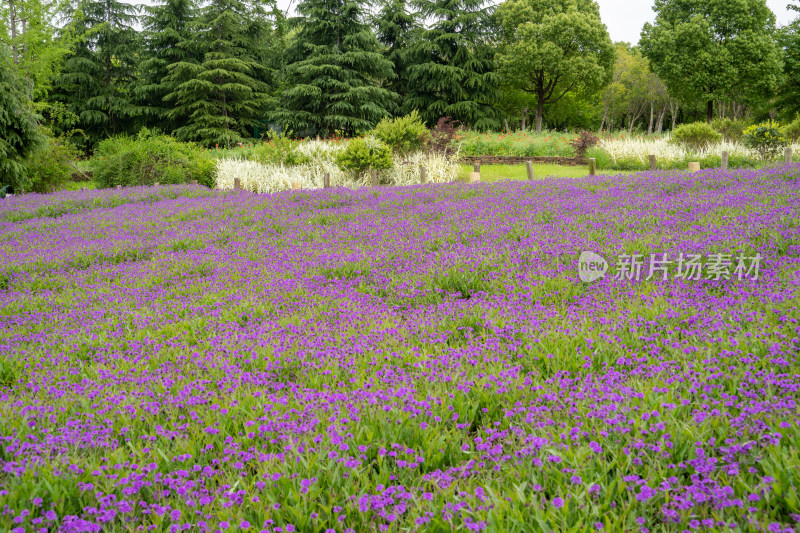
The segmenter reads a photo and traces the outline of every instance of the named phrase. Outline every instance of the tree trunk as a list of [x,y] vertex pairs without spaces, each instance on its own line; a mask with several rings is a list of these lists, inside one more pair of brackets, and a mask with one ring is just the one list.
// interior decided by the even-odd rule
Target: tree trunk
[[651,101],[650,108],[650,117],[648,129],[648,135],[652,135],[653,131],[654,121],[654,111],[655,103]]
[[[27,31],[27,17],[21,20],[22,31],[22,35],[26,35]],[[22,57],[24,60],[27,56],[27,52],[28,50],[26,41],[23,42],[22,53]]]
[[529,110],[526,106],[522,111],[521,130],[526,133],[527,125],[527,118]]
[[660,135],[663,131],[664,120],[666,115],[667,109],[666,103],[662,108],[657,120],[656,125],[656,133]]
[[711,123],[713,119],[714,107],[713,100],[709,100],[707,103],[707,123]]
[[642,114],[642,112],[640,112],[632,116],[629,116],[629,135],[632,134],[632,131],[637,121],[638,121]]
[[543,116],[543,101],[541,96],[540,96],[537,103],[536,122],[536,133],[541,133],[542,128]]
[[739,118],[744,118],[745,112],[746,112],[744,104],[738,104],[736,101],[732,102],[733,116],[734,121],[741,119]]
[[17,30],[16,9],[14,0],[8,0],[9,8],[9,21],[13,64],[18,65],[19,63],[19,53],[17,43],[16,44]]
[[678,107],[675,103],[670,103],[671,123],[671,131],[675,130],[678,111]]
[[508,122],[508,119],[504,119],[505,130],[507,134],[510,134],[510,130]]
[[605,107],[604,112],[603,117],[602,117],[600,126],[598,131],[598,135],[602,134],[603,129],[603,125],[604,126],[608,117],[608,109],[606,108]]

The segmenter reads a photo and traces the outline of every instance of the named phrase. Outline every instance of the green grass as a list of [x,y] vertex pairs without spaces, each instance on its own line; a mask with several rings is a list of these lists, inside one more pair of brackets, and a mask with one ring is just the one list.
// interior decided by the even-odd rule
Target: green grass
[[[495,182],[503,180],[528,180],[525,165],[481,165],[481,182]],[[538,180],[548,177],[562,177],[577,178],[589,176],[588,166],[564,166],[548,164],[534,164],[534,178]],[[467,182],[473,169],[473,165],[460,165],[459,179]],[[598,172],[598,174],[614,175],[635,173],[630,171],[619,171],[607,170]]]
[[94,190],[98,188],[98,184],[92,180],[87,181],[68,181],[62,184],[59,190],[66,190],[75,191],[83,189]]
[[[482,165],[481,170],[481,181],[486,182],[495,182],[505,180],[527,180],[525,165]],[[537,180],[549,177],[561,177],[578,178],[588,176],[588,166],[565,166],[546,164],[534,164],[534,175]],[[61,186],[61,190],[78,190],[82,188],[93,190],[98,188],[98,184],[94,181],[68,181]],[[473,168],[472,165],[460,165],[459,180],[468,181],[469,175]],[[635,173],[632,171],[622,171],[607,170],[598,172],[598,174],[613,175],[621,174],[625,175]]]

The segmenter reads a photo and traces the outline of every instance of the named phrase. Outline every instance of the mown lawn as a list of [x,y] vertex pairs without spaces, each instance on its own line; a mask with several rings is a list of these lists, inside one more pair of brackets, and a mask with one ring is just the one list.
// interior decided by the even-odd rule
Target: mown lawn
[[[524,165],[482,165],[481,170],[481,182],[496,182],[504,180],[527,180],[526,169]],[[566,166],[547,164],[534,164],[534,178],[538,180],[550,177],[582,178],[589,175],[588,166]],[[466,182],[473,169],[472,165],[463,164],[460,168],[459,179]],[[634,172],[622,171],[604,170],[597,173],[603,175],[629,175]]]

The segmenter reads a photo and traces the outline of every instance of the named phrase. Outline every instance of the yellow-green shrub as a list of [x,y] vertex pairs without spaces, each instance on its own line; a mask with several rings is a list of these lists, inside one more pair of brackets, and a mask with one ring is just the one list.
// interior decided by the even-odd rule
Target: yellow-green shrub
[[754,125],[747,128],[744,132],[743,137],[743,141],[745,145],[757,151],[761,156],[762,160],[766,161],[777,158],[783,148],[789,144],[789,140],[783,135],[777,123],[770,121],[763,123]]
[[414,110],[409,115],[392,119],[387,118],[382,120],[370,134],[390,147],[393,152],[402,155],[421,150],[430,134],[427,128],[421,119],[418,112]]
[[336,158],[336,163],[339,168],[344,171],[348,170],[353,171],[360,175],[368,170],[383,170],[392,168],[393,164],[391,148],[383,142],[373,137],[354,139],[349,142],[345,150],[338,154]]

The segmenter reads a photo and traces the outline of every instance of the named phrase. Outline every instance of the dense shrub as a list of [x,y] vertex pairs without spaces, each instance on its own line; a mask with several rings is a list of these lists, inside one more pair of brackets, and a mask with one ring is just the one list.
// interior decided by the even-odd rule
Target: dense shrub
[[78,159],[78,151],[74,145],[61,138],[56,138],[46,132],[45,141],[39,149],[25,161],[24,166],[28,184],[27,191],[41,193],[48,193],[58,189],[69,181],[74,169],[71,163]]
[[157,182],[164,184],[186,183],[195,180],[204,185],[211,187],[214,181],[215,161],[211,155],[194,144],[179,142],[171,137],[154,133],[144,128],[136,137],[123,136],[106,139],[99,144],[91,163],[95,179],[101,187],[151,185]]
[[382,120],[370,134],[390,147],[392,151],[400,155],[404,155],[420,150],[430,136],[429,131],[421,119],[418,112],[415,110],[409,115],[392,119],[387,118]]
[[744,131],[743,137],[743,141],[745,145],[757,151],[764,161],[775,159],[780,153],[783,148],[789,144],[789,140],[781,133],[779,126],[775,123],[771,121],[751,126]]
[[673,141],[690,149],[697,150],[701,150],[722,140],[722,135],[716,131],[712,126],[704,122],[694,122],[696,123],[684,124],[677,127],[672,133],[672,137]]
[[270,164],[292,166],[304,164],[309,162],[311,159],[297,150],[301,142],[293,140],[285,135],[275,135],[265,142],[258,144],[247,150],[246,159],[265,165]]
[[393,162],[391,149],[383,142],[373,137],[354,139],[350,141],[345,149],[336,156],[336,163],[339,168],[344,171],[353,171],[360,175],[369,170],[383,170],[392,168]]
[[786,137],[790,142],[795,143],[800,141],[800,116],[794,120],[794,121],[787,125],[783,127],[781,131],[784,137]]
[[748,122],[744,120],[716,119],[711,124],[713,129],[722,135],[724,141],[734,143],[738,143],[742,141],[744,131],[748,126]]
[[600,138],[593,133],[586,131],[581,132],[577,138],[568,143],[574,148],[576,156],[581,157],[585,156],[588,150],[598,145]]

